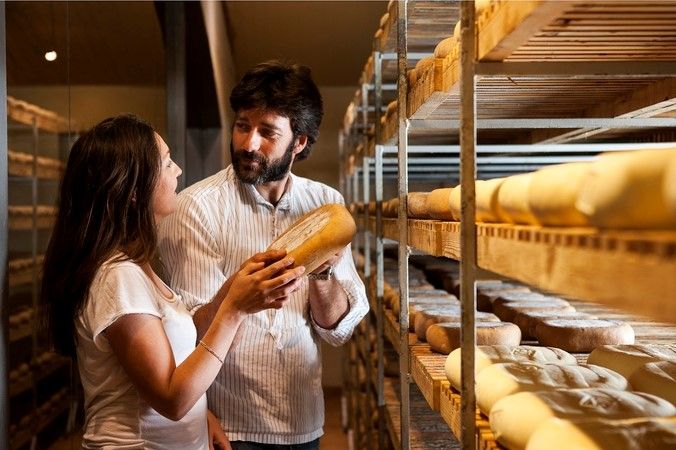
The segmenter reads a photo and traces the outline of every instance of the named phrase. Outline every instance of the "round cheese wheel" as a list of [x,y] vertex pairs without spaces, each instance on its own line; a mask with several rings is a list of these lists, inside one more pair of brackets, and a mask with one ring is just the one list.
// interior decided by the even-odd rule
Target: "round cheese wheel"
[[440,298],[438,299],[423,299],[419,300],[413,299],[409,300],[409,331],[414,332],[415,330],[415,322],[418,314],[426,310],[432,310],[442,308],[447,308],[451,309],[456,308],[459,310],[460,306],[459,301],[447,298]]
[[665,197],[663,186],[668,164],[676,155],[676,148],[672,149],[648,150],[626,152],[618,152],[602,155],[595,161],[591,165],[576,204],[577,208],[587,216],[591,224],[603,228],[654,228],[673,229],[676,225],[676,217],[672,213]]
[[533,432],[548,418],[557,418],[575,420],[592,418],[617,419],[629,419],[639,417],[663,417],[676,414],[676,408],[670,403],[653,395],[608,389],[598,388],[594,389],[564,389],[555,391],[523,392],[504,397],[495,403],[490,412],[490,426],[497,440],[508,448],[524,449]]
[[452,189],[449,197],[451,213],[453,217],[453,220],[457,221],[461,221],[461,186],[459,185]]
[[656,345],[644,344],[642,345],[605,345],[594,349],[588,357],[587,363],[606,367],[619,373],[628,378],[638,369],[645,364],[650,362],[671,361],[676,361],[676,345]]
[[586,162],[555,165],[543,168],[533,173],[531,182],[528,191],[528,201],[529,207],[536,219],[542,224],[552,226],[588,226],[587,217],[577,209],[576,202],[591,164]]
[[664,178],[663,185],[663,195],[669,208],[671,212],[672,218],[676,218],[676,155],[670,159],[670,161],[667,166]]
[[476,221],[481,222],[498,223],[508,221],[508,219],[500,208],[498,201],[498,193],[505,178],[496,178],[488,180],[477,180],[475,184],[476,210]]
[[645,364],[631,374],[629,381],[634,390],[644,392],[655,395],[676,405],[676,361],[663,361]]
[[542,345],[554,345],[567,351],[574,352],[590,352],[596,348],[603,345],[633,344],[635,337],[633,328],[629,325],[621,322],[602,320],[581,320],[551,319],[543,321],[536,326],[535,336]]
[[431,218],[441,220],[453,220],[450,204],[450,196],[453,188],[442,188],[431,191],[429,194],[426,201],[426,210]]
[[537,220],[531,211],[528,200],[528,194],[532,178],[532,173],[528,173],[506,177],[502,183],[498,192],[498,205],[502,215],[509,223],[522,224],[538,224]]
[[[433,309],[421,310],[415,317],[414,330],[419,340],[426,341],[426,336],[427,330],[430,326],[438,323],[457,322],[461,322],[461,310],[459,305],[456,307],[452,307],[441,309]],[[476,311],[475,314],[475,321],[480,322],[500,322],[499,318],[493,314]]]
[[547,420],[537,428],[529,440],[525,450],[648,450],[670,450],[676,447],[676,418],[649,418],[618,420],[590,419],[573,421],[552,418]]
[[350,212],[342,204],[326,204],[306,214],[299,219],[271,243],[268,249],[285,249],[289,255],[293,257],[295,266],[305,266],[306,273],[312,272],[350,243],[356,232],[356,225]]
[[495,403],[506,396],[520,392],[528,392],[561,389],[594,388],[604,388],[626,390],[628,386],[627,380],[620,375],[608,369],[592,365],[570,365],[523,363],[507,363],[505,364],[495,364],[485,368],[476,376],[476,396],[477,404],[481,411],[488,414]]
[[459,20],[454,27],[453,37],[459,42],[461,38],[461,23]]
[[455,37],[448,37],[437,44],[434,51],[434,58],[446,58],[453,50],[455,46],[457,41],[456,41]]
[[[536,303],[549,302],[559,304],[570,304],[559,297],[547,295],[535,292],[521,292],[517,291],[515,292],[506,292],[501,294],[496,297],[492,298],[492,307],[494,308],[498,305],[508,304],[517,302]],[[566,303],[561,303],[562,300]]]
[[407,196],[407,208],[409,217],[414,218],[425,219],[429,218],[426,204],[429,193],[425,192],[409,192]]
[[[564,351],[554,347],[543,347],[523,345],[517,346],[493,345],[486,346],[477,346],[475,354],[475,370],[477,374],[487,367],[494,364],[507,363],[535,363],[546,364],[577,365],[577,361],[575,357]],[[460,389],[461,385],[461,367],[462,349],[459,348],[452,351],[446,360],[445,367],[446,376],[451,383],[455,388]]]
[[541,322],[545,320],[556,319],[579,320],[584,320],[597,319],[594,316],[576,311],[521,311],[514,317],[513,322],[521,329],[523,338],[535,338],[536,327]]
[[[567,301],[560,299],[552,300],[537,302],[538,301],[513,302],[494,305],[493,309],[493,313],[498,316],[501,320],[505,321],[512,322],[518,313],[525,311],[566,311],[571,312],[576,310]],[[544,345],[553,345],[551,344],[543,344]]]
[[482,311],[491,312],[493,303],[501,294],[512,293],[532,293],[528,287],[509,283],[503,283],[494,287],[486,288],[479,288],[477,285],[477,310]]
[[419,77],[426,72],[434,68],[434,56],[427,56],[427,57],[420,59],[416,64],[415,68],[417,73]]
[[[503,345],[514,346],[519,345],[521,336],[520,331],[514,324],[502,322],[476,322],[476,341],[478,345]],[[461,323],[452,323],[439,323],[431,325],[427,330],[426,335],[426,339],[433,351],[444,354],[448,354],[455,349],[460,347],[460,335]]]

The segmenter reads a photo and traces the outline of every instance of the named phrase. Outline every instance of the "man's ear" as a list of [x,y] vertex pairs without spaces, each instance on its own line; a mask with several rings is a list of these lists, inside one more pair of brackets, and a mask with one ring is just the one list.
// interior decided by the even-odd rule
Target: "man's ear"
[[308,139],[307,135],[300,135],[300,136],[296,138],[296,141],[292,152],[294,156],[298,155],[300,152],[304,150],[307,144],[308,140]]

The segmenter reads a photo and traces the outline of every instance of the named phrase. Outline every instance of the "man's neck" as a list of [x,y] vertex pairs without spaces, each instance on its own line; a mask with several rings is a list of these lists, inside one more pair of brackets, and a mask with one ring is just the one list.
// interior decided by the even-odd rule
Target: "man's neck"
[[262,197],[269,202],[275,207],[283,195],[286,191],[289,180],[289,173],[284,178],[278,181],[269,182],[255,185],[255,188]]

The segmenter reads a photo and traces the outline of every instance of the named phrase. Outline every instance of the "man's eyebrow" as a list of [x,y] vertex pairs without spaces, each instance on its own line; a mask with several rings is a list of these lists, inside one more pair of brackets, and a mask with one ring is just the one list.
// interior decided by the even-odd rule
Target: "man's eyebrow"
[[273,123],[264,121],[261,124],[268,128],[272,129],[276,131],[281,131],[282,129]]

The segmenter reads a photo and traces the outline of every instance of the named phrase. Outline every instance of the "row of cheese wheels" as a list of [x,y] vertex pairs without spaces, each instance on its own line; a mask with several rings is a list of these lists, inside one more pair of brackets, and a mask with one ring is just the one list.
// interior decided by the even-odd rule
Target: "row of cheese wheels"
[[[510,450],[551,450],[560,448],[621,450],[646,448],[655,449],[675,448],[676,442],[676,346],[638,345],[606,346],[600,347],[590,354],[586,364],[578,364],[575,357],[557,348],[528,346],[496,346],[477,346],[476,355],[476,398],[479,409],[488,416],[496,439]],[[445,367],[447,377],[453,388],[461,389],[461,350],[457,349],[448,356]]]
[[[475,185],[476,213],[477,222],[554,226],[559,227],[593,226],[601,228],[626,229],[676,229],[676,148],[660,149],[603,153],[593,161],[559,164],[545,167],[534,172],[487,180],[477,180]],[[461,187],[438,188],[430,192],[410,192],[407,198],[407,213],[412,218],[460,221],[461,199]],[[383,216],[388,217],[398,216],[399,200],[393,199],[383,203]],[[369,210],[375,213],[375,202],[370,202]]]

